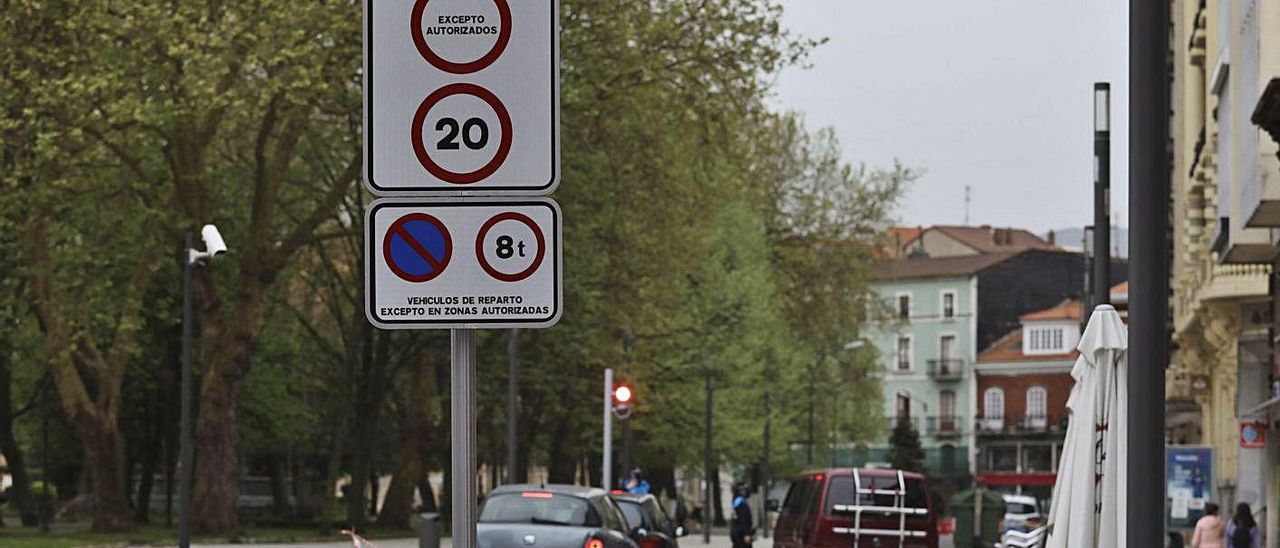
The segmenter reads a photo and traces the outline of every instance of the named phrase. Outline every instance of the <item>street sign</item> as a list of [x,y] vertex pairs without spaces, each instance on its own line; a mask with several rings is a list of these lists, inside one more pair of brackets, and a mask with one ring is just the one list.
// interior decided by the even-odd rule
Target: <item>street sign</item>
[[445,202],[404,199],[379,199],[369,206],[366,221],[366,312],[370,321],[381,329],[539,328],[551,326],[559,321],[562,305],[561,210],[551,199],[455,198]]
[[365,8],[364,181],[371,192],[382,196],[436,194],[547,195],[559,184],[559,143],[558,0],[366,0]]
[[1262,422],[1242,422],[1240,426],[1240,448],[1265,448],[1267,445],[1266,434],[1267,436],[1267,425]]

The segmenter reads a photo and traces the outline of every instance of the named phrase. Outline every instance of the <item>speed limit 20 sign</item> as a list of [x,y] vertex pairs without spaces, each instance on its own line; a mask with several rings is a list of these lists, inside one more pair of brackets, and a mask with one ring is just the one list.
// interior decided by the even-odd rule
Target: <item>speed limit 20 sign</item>
[[469,194],[545,195],[553,192],[559,181],[558,105],[559,101],[557,0],[365,0],[365,184],[378,195]]
[[548,198],[514,199],[463,199],[444,201],[422,201],[407,199],[380,199],[368,208],[366,222],[366,310],[369,321],[383,329],[548,327],[560,320],[562,299],[561,212],[558,204]]

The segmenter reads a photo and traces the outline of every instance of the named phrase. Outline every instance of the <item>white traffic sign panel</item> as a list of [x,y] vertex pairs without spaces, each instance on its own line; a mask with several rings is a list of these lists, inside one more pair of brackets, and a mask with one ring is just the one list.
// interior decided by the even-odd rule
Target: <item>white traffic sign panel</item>
[[447,201],[428,201],[408,199],[380,199],[371,204],[366,215],[366,315],[375,326],[385,329],[551,327],[560,319],[562,304],[561,212],[557,203],[547,198],[511,199],[464,198]]
[[544,195],[553,192],[559,181],[558,0],[366,0],[365,8],[364,181],[370,190],[377,195]]

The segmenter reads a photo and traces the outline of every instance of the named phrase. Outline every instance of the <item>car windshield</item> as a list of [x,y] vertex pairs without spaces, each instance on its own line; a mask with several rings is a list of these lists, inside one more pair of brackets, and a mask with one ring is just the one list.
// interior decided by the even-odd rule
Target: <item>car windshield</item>
[[1006,501],[1006,514],[1012,514],[1019,515],[1032,514],[1036,513],[1036,509],[1034,505],[1025,503]]
[[629,528],[633,529],[644,526],[643,516],[639,504],[628,501],[616,500],[618,506],[622,512]]
[[[835,510],[836,505],[851,506],[855,504],[855,484],[853,476],[833,476],[830,482],[827,496],[826,515],[833,515],[839,513]],[[921,479],[906,478],[905,481],[906,493],[901,502],[901,506],[911,508],[929,508],[924,483]],[[863,506],[894,507],[899,505],[898,497],[888,493],[872,494],[864,493],[856,496],[857,504]],[[862,476],[861,486],[865,489],[869,488],[885,491],[893,491],[898,489],[898,477],[878,476]],[[917,518],[922,516],[911,515],[910,518]]]
[[544,492],[494,494],[486,500],[479,515],[479,523],[532,523],[573,526],[599,526],[599,519],[585,500],[575,497]]

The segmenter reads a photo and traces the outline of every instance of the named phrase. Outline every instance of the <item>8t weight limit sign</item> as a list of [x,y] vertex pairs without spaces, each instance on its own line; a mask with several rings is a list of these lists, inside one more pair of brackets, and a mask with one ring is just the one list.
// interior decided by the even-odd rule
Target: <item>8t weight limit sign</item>
[[562,300],[561,259],[561,212],[556,202],[546,198],[525,200],[471,199],[443,202],[391,199],[376,200],[369,208],[366,221],[366,311],[371,323],[387,329],[495,327],[549,327],[559,321]]

